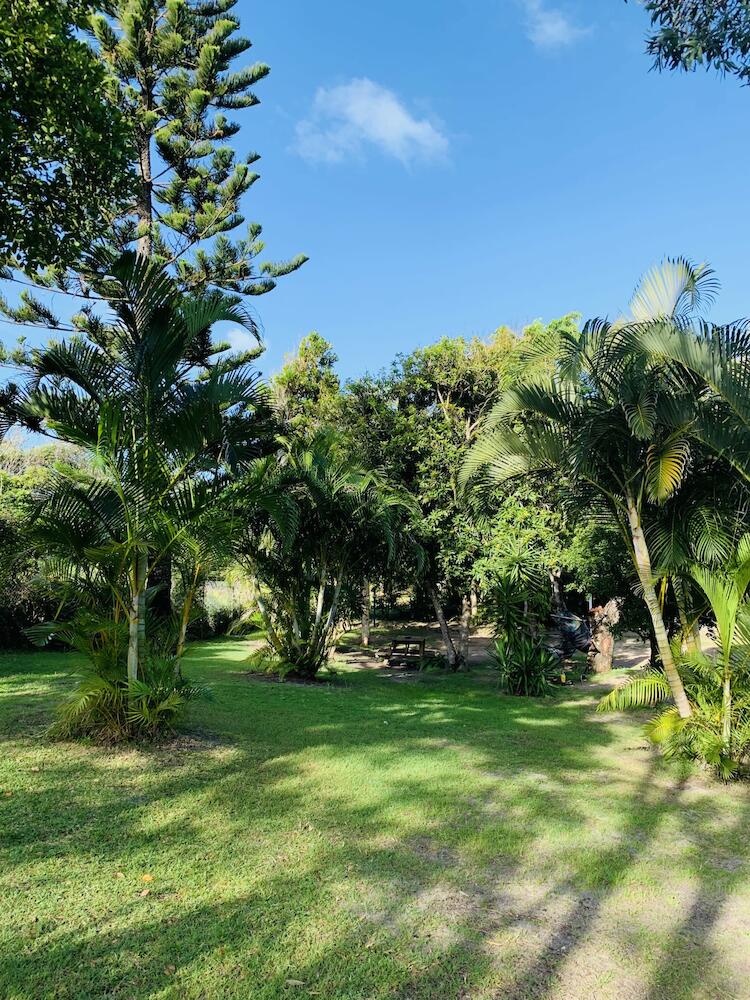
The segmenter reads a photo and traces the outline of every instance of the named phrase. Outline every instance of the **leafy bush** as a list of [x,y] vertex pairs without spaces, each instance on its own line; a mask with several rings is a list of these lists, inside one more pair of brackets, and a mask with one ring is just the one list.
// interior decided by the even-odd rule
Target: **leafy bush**
[[449,669],[449,663],[446,655],[442,653],[428,650],[422,659],[420,665],[420,670],[425,671],[431,670],[446,671]]
[[78,686],[58,709],[58,718],[50,729],[50,736],[61,738],[87,736],[103,742],[112,743],[133,739],[152,738],[171,732],[176,721],[188,702],[207,691],[184,678],[178,660],[171,656],[150,655],[145,662],[141,678],[129,682],[126,665],[128,631],[126,621],[115,621],[87,610],[81,610],[66,623],[51,622],[28,629],[27,634],[36,645],[45,645],[53,638],[78,651],[89,663],[81,672]]
[[52,736],[62,738],[89,736],[99,741],[113,743],[128,740],[157,737],[173,731],[174,723],[189,701],[205,693],[205,689],[192,684],[182,676],[178,663],[168,658],[154,658],[146,664],[143,677],[135,681],[129,681],[119,666],[116,671],[103,673],[93,665],[83,676],[76,690],[59,708],[59,717],[49,731]]
[[526,636],[518,636],[511,639],[506,636],[501,636],[495,640],[494,650],[491,656],[495,669],[498,670],[500,686],[510,694],[532,697],[539,697],[549,694],[552,689],[553,679],[560,676],[559,660],[538,642]]
[[[644,726],[644,734],[649,741],[660,747],[665,757],[692,761],[706,765],[723,781],[738,777],[750,768],[750,686],[739,668],[737,680],[746,681],[735,685],[729,727],[725,727],[721,659],[714,660],[707,656],[693,653],[680,659],[679,668],[693,713],[688,719],[682,718],[674,705],[664,708]],[[612,691],[599,702],[598,711],[654,708],[670,700],[671,691],[665,675],[659,670],[648,670],[630,677],[626,683]],[[739,667],[748,660],[744,655]]]
[[[316,679],[319,675],[312,676],[300,671],[298,666],[282,658],[270,645],[266,645],[250,654],[246,661],[251,672],[276,676],[283,680],[289,677],[310,681]],[[323,669],[329,677],[336,677],[339,673],[329,664],[325,664]]]
[[274,675],[279,675],[282,679],[294,669],[293,665],[285,661],[269,646],[265,645],[251,653],[245,661],[250,671],[254,673]]

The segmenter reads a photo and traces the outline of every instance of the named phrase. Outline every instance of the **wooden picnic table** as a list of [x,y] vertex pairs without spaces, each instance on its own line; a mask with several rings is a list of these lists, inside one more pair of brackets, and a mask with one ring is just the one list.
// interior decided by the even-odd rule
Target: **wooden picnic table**
[[393,665],[399,663],[406,665],[421,665],[423,659],[425,654],[425,639],[417,637],[407,637],[392,640],[388,660],[389,665]]

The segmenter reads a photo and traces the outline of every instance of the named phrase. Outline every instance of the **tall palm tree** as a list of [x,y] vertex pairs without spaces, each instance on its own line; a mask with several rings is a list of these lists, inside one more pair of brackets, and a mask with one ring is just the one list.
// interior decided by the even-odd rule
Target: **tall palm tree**
[[695,379],[686,379],[681,385],[645,352],[631,348],[621,332],[633,323],[677,322],[702,306],[716,287],[711,271],[683,260],[669,261],[647,274],[636,289],[630,304],[630,317],[615,321],[595,320],[587,323],[579,339],[567,334],[562,340],[553,374],[507,390],[492,411],[485,430],[465,461],[462,480],[480,491],[503,481],[536,472],[562,476],[573,505],[615,521],[631,554],[671,692],[681,717],[690,717],[691,707],[674,660],[655,585],[655,571],[644,528],[651,507],[673,496],[685,479],[692,457],[690,430],[696,413]]
[[103,320],[87,317],[87,334],[33,352],[26,377],[9,409],[12,421],[86,449],[93,458],[94,472],[90,475],[58,474],[40,499],[34,532],[67,579],[85,577],[109,588],[117,615],[124,615],[128,623],[127,676],[135,681],[146,654],[146,596],[150,574],[217,498],[225,474],[232,466],[258,453],[253,417],[264,404],[258,377],[241,356],[218,359],[210,334],[214,324],[227,320],[256,332],[251,316],[233,300],[216,293],[192,299],[179,292],[167,273],[147,259],[128,253],[103,264],[111,314]]

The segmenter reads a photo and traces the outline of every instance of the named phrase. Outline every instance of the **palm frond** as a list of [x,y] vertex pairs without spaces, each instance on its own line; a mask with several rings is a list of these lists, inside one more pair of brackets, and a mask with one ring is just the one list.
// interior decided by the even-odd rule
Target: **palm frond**
[[630,677],[624,684],[615,688],[600,700],[597,706],[597,711],[604,712],[649,708],[669,699],[671,695],[669,684],[664,674],[658,671],[648,671],[644,673]]

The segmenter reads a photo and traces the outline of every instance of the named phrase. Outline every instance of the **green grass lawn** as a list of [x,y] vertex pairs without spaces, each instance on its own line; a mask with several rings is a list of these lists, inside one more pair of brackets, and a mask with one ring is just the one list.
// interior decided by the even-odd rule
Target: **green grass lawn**
[[10,1000],[107,998],[177,1000],[320,998],[639,998],[654,1000],[750,998],[750,795],[745,784],[727,788],[669,767],[643,746],[638,719],[595,715],[593,691],[566,689],[554,702],[501,698],[482,675],[392,679],[372,670],[346,671],[335,685],[305,686],[249,681],[242,673],[246,644],[226,640],[195,649],[188,674],[210,684],[214,699],[194,705],[186,725],[191,734],[162,749],[114,750],[44,741],[54,701],[71,686],[72,656],[43,653],[0,656],[0,840],[3,905],[0,909],[0,998]]

